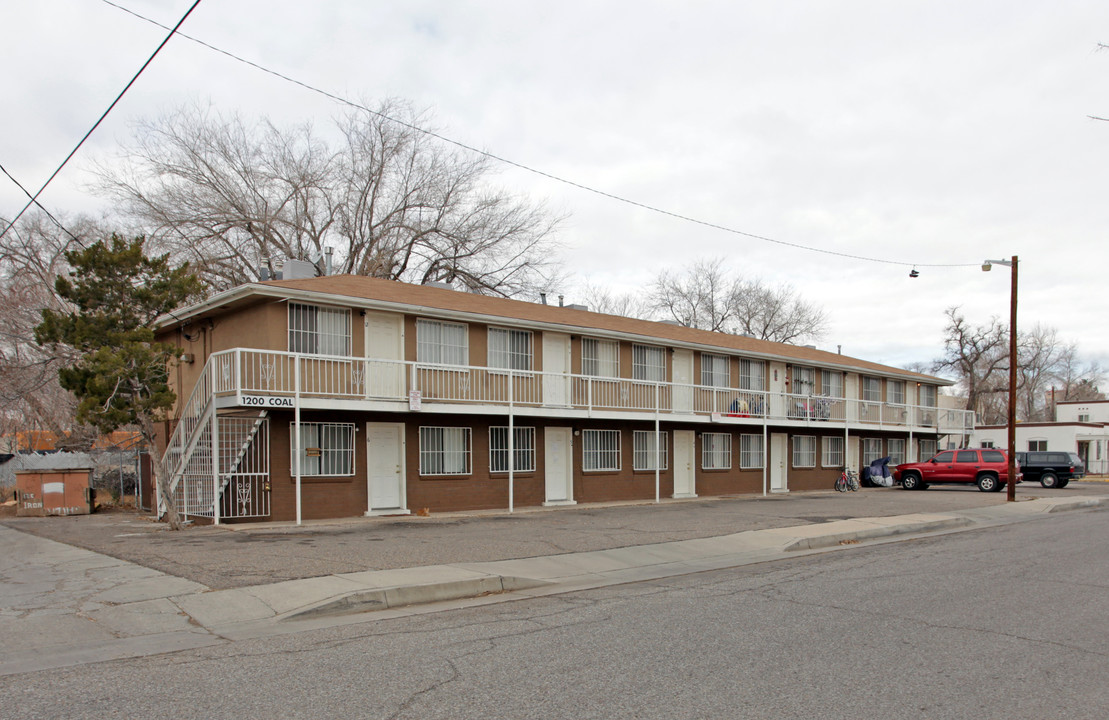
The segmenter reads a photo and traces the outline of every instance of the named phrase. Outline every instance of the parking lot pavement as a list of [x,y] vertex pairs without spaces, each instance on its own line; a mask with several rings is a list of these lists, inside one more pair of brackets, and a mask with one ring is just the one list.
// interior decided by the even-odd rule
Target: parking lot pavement
[[[125,560],[215,589],[237,588],[325,575],[461,563],[485,562],[604,550],[680,540],[714,537],[745,531],[796,526],[846,519],[963,510],[1005,504],[1004,493],[981,493],[971,486],[933,487],[924,493],[881,488],[843,494],[827,491],[782,495],[666,500],[661,503],[585,505],[567,508],[439,514],[426,517],[357,518],[308,522],[299,527],[286,523],[190,527],[174,533],[143,515],[121,510],[88,516],[4,519],[9,527]],[[1018,486],[1018,499],[1109,495],[1109,483],[1088,482],[1053,490],[1027,485]]]

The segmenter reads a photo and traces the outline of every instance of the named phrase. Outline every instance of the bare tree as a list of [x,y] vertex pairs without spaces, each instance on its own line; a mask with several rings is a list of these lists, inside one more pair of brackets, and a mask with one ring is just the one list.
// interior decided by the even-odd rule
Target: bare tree
[[729,305],[739,333],[765,340],[786,343],[797,343],[822,338],[827,325],[827,314],[819,307],[800,298],[790,285],[768,286],[757,278],[739,282],[730,299]]
[[1075,401],[1075,402],[1105,399],[1105,394],[1098,389],[1105,383],[1105,372],[1098,362],[1084,363],[1079,357],[1076,345],[1072,344],[1064,348],[1053,379],[1053,387],[1058,387],[1055,397],[1056,401]]
[[374,112],[352,110],[335,122],[340,142],[334,148],[309,125],[284,130],[265,120],[252,124],[237,116],[226,117],[197,108],[186,108],[138,125],[134,142],[126,148],[120,162],[98,166],[101,190],[117,200],[156,245],[171,252],[177,261],[189,261],[212,286],[222,288],[259,279],[261,269],[282,258],[318,260],[327,248],[334,248],[338,271],[414,282],[447,281],[475,292],[513,296],[548,286],[555,267],[555,230],[560,221],[540,205],[521,200],[487,185],[492,169],[487,157],[450,147],[418,129],[429,120],[400,101],[383,101]]
[[1005,416],[1004,405],[999,417],[996,408],[986,402],[988,398],[1007,391],[1008,349],[1008,334],[1006,328],[994,317],[989,324],[982,326],[973,326],[968,323],[958,307],[950,307],[945,312],[948,318],[944,340],[944,354],[935,364],[936,372],[949,372],[962,388],[967,399],[966,409],[976,411],[979,422],[989,424],[1002,421]]
[[737,281],[728,278],[721,258],[710,260],[699,260],[681,270],[665,270],[660,272],[653,284],[650,297],[650,304],[665,317],[686,326],[721,332],[731,332],[732,309],[731,302],[738,285]]
[[652,315],[652,310],[649,300],[641,294],[633,293],[616,293],[597,285],[586,283],[582,289],[582,300],[593,311],[601,313],[636,318],[649,319]]
[[1061,342],[1056,329],[1038,323],[1030,332],[1018,333],[1018,390],[1019,400],[1018,415],[1022,421],[1044,421],[1053,419],[1048,394],[1049,389],[1062,370],[1065,355],[1076,352],[1075,346],[1068,346]]

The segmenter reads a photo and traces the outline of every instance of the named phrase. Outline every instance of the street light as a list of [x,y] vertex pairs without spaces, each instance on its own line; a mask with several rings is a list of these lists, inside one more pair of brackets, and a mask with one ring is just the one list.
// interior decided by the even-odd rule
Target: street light
[[1017,363],[1017,318],[1018,256],[1014,255],[1010,260],[984,260],[982,267],[983,272],[989,272],[994,264],[1011,267],[1011,289],[1009,343],[1009,382],[1007,426],[1008,434],[1008,468],[1007,501],[1015,501],[1016,469],[1015,413],[1016,407]]

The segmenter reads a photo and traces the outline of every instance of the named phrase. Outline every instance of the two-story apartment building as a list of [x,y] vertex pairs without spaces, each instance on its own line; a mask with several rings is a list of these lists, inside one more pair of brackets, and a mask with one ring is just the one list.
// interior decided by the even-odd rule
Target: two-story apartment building
[[937,389],[945,380],[814,349],[556,306],[356,276],[331,276],[246,284],[175,312],[160,323],[159,337],[179,347],[181,360],[171,371],[179,402],[166,430],[163,462],[184,515],[221,521],[246,518],[293,519],[545,505],[829,488],[841,469],[891,454],[895,463],[933,454],[940,435],[968,433],[974,426],[971,413],[937,408]]

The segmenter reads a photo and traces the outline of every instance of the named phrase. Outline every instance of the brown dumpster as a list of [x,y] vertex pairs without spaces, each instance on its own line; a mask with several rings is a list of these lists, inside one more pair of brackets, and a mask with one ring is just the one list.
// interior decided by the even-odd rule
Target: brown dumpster
[[92,507],[92,492],[91,485],[93,470],[88,468],[75,468],[54,470],[28,470],[16,471],[17,501],[17,516],[67,515],[90,514]]

